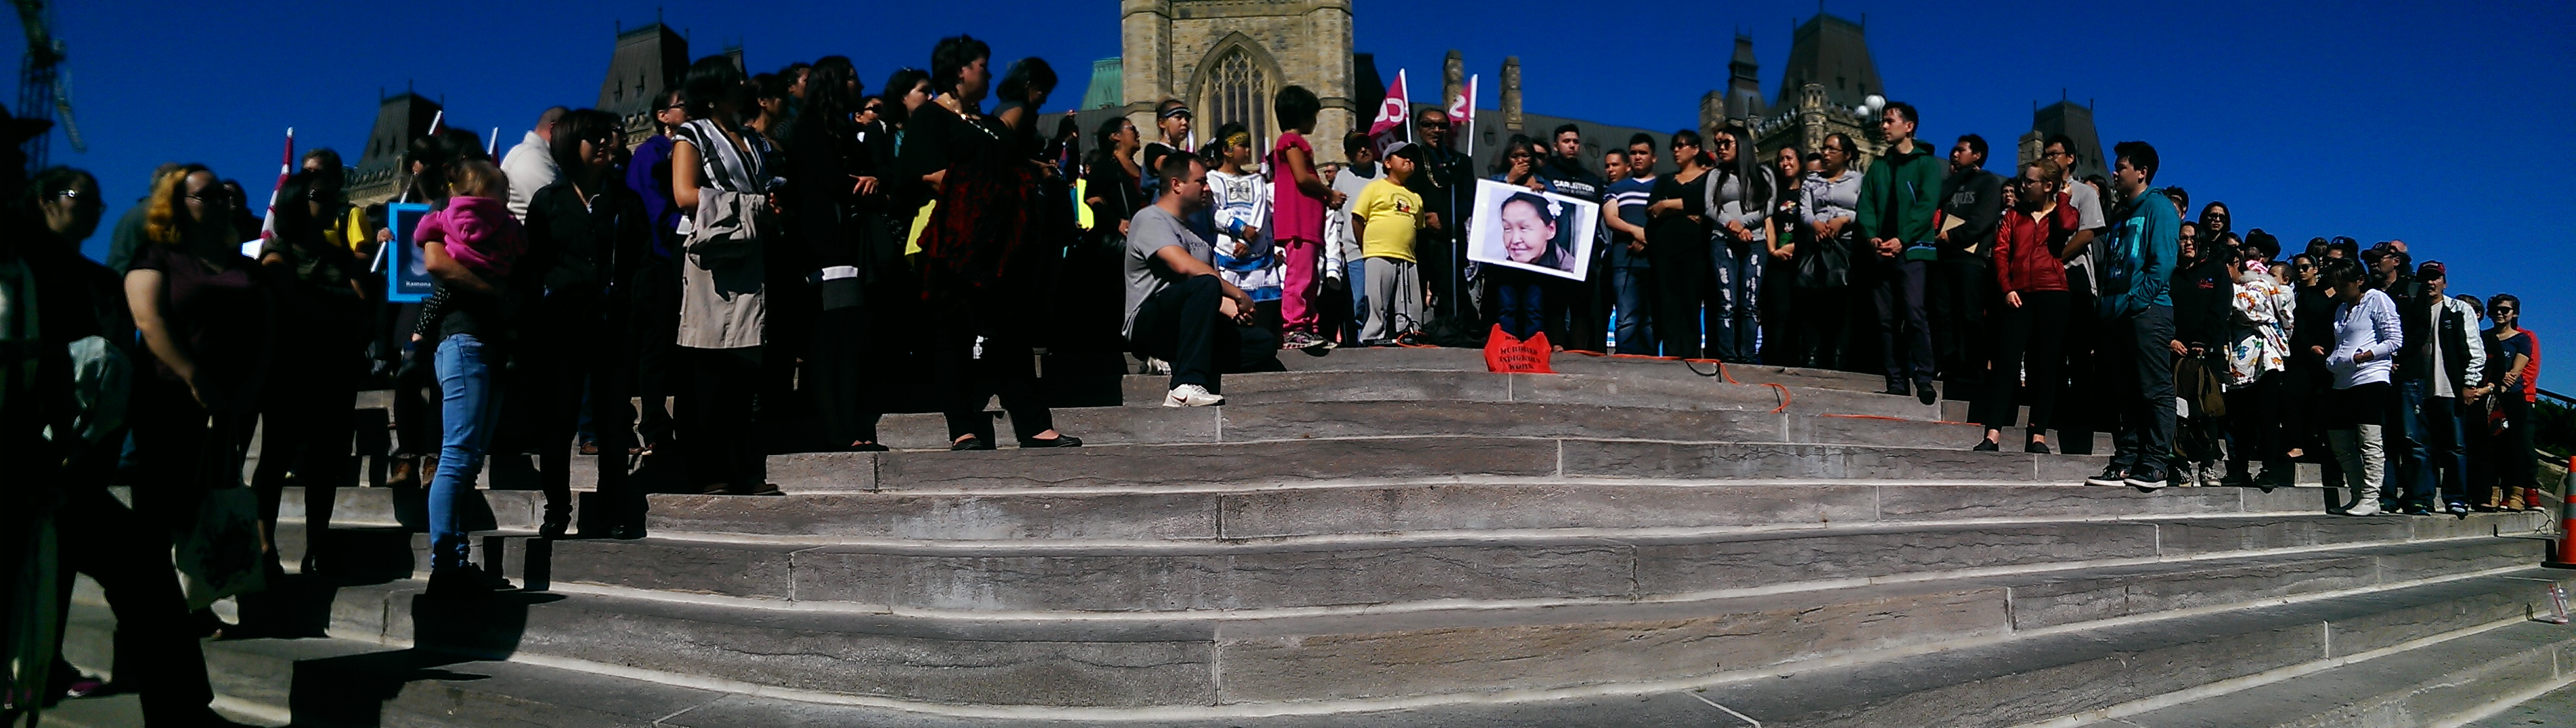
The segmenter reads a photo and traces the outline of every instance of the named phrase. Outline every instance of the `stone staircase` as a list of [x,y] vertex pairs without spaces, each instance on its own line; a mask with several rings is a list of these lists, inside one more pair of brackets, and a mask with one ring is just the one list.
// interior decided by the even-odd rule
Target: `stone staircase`
[[[465,605],[425,597],[416,493],[345,487],[315,553],[331,578],[299,579],[256,601],[311,637],[211,642],[223,708],[255,720],[302,725],[1017,726],[1940,726],[2457,725],[2576,681],[2576,628],[2531,621],[2552,609],[2545,588],[2575,575],[2536,568],[2547,523],[2539,514],[2352,518],[2323,515],[2321,489],[2083,488],[2102,457],[1966,452],[1977,436],[1959,401],[1929,405],[1874,393],[1875,377],[1742,366],[1710,378],[1674,362],[1558,356],[1561,375],[1488,375],[1472,350],[1353,350],[1290,362],[1293,372],[1227,377],[1225,408],[1161,409],[1159,378],[1129,377],[1126,406],[1058,410],[1059,427],[1088,441],[1082,449],[949,453],[938,415],[889,416],[884,438],[897,452],[778,455],[769,466],[785,497],[654,495],[647,540],[538,540],[536,493],[486,490],[494,528],[479,556],[536,591]],[[74,661],[102,665],[108,618],[87,593],[73,625]],[[290,564],[306,542],[299,522],[280,525]]]

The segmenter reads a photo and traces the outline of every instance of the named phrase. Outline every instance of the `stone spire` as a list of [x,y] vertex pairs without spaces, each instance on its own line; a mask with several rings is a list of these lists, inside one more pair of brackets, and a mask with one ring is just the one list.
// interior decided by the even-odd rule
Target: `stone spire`
[[1435,105],[1445,109],[1450,100],[1459,96],[1464,91],[1465,71],[1461,51],[1452,49],[1446,52],[1443,64],[1443,91],[1439,98],[1435,100]]
[[1500,101],[1504,127],[1507,133],[1520,133],[1524,131],[1523,104],[1521,86],[1521,65],[1517,56],[1507,56],[1501,69]]

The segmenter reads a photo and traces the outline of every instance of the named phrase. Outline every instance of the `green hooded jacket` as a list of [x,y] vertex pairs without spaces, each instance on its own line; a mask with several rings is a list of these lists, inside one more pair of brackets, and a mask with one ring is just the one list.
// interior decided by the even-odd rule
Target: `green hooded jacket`
[[1863,178],[1855,222],[1863,239],[1889,237],[1883,230],[1885,217],[1892,212],[1896,218],[1893,222],[1894,236],[1907,244],[1928,243],[1934,238],[1933,219],[1938,207],[1947,164],[1931,154],[1931,146],[1917,138],[1911,153],[1900,153],[1893,149],[1869,167]]

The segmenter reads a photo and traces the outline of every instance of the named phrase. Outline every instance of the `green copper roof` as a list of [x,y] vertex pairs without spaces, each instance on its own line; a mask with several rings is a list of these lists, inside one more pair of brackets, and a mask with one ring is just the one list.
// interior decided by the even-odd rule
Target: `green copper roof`
[[1084,110],[1115,106],[1123,103],[1123,64],[1120,56],[1095,60],[1092,69],[1092,75],[1079,108]]

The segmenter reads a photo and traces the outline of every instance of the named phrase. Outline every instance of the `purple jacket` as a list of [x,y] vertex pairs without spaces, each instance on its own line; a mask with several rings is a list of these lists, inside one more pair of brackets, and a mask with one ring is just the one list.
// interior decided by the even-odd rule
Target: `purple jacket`
[[656,135],[644,141],[634,150],[628,167],[626,184],[641,196],[648,216],[654,223],[652,254],[666,259],[672,255],[670,241],[681,215],[672,195],[670,160],[674,143],[667,135]]

